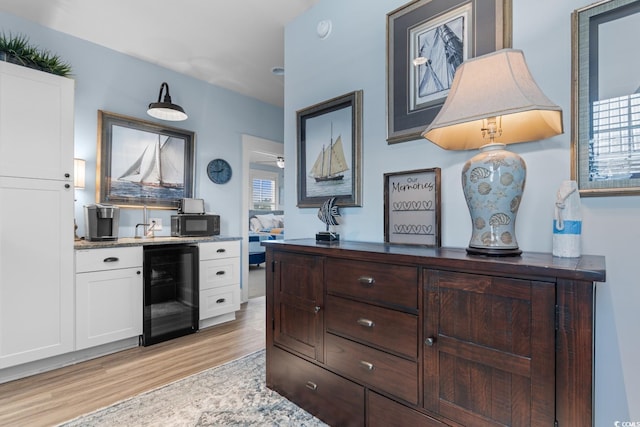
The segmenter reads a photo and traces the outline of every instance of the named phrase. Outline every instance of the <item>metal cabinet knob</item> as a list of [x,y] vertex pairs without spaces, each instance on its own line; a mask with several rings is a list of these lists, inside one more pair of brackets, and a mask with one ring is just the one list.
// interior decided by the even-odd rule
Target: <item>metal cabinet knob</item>
[[371,328],[372,327],[376,324],[371,320],[365,318],[361,318],[357,320],[357,323],[362,326]]
[[429,337],[425,340],[425,344],[430,347],[434,345],[436,341],[437,340],[433,337]]
[[375,279],[373,277],[367,276],[362,276],[357,279],[357,280],[360,284],[367,287],[371,287],[375,283]]
[[314,309],[314,313],[318,314],[317,313],[321,310],[321,307],[319,306],[315,306]]
[[360,362],[361,366],[370,371],[373,371],[374,369],[374,365],[371,363],[366,361],[362,361],[362,359]]

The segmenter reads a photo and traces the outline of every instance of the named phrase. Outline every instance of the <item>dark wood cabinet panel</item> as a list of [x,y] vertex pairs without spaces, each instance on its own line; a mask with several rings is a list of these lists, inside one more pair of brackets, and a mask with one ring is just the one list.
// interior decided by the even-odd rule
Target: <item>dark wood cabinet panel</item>
[[276,253],[273,258],[273,307],[274,325],[273,342],[311,358],[322,361],[323,357],[322,345],[323,339],[323,258],[314,256],[286,253]]
[[[524,253],[518,257],[495,258],[469,255],[462,249],[356,242],[321,245],[312,240],[267,241],[267,322],[267,385],[333,425],[402,426],[554,426],[592,426],[594,282],[605,280],[604,257],[586,255],[577,259],[556,258],[544,253]],[[306,383],[321,384],[326,394],[308,393]]]
[[555,418],[554,383],[555,331],[555,284],[480,275],[465,274],[427,270],[424,275],[425,287],[425,311],[431,314],[426,319],[424,328],[427,338],[424,359],[425,408],[441,414],[464,425],[502,425],[516,426],[553,425]]

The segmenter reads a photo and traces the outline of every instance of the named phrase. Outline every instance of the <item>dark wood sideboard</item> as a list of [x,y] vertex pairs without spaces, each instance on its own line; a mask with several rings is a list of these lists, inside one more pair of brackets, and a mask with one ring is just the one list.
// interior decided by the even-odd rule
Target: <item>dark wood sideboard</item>
[[592,426],[594,302],[595,282],[606,280],[604,257],[556,258],[544,253],[524,253],[521,257],[493,258],[467,255],[465,249],[441,248],[357,242],[318,244],[311,240],[266,241],[267,291],[267,386],[333,426],[555,426]]

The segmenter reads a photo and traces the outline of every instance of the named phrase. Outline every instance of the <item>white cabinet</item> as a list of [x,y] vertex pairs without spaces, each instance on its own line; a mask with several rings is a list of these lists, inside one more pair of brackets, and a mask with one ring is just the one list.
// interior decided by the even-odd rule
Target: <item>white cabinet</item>
[[211,326],[226,321],[235,319],[235,311],[240,310],[240,241],[207,242],[199,244],[199,254],[200,258],[199,269],[199,286],[200,328]]
[[74,350],[73,264],[73,112],[74,84],[72,80],[0,61],[0,369],[49,357]]
[[134,247],[123,247],[80,250],[76,251],[76,346],[77,350],[113,342],[142,334],[143,310],[143,278],[142,274],[143,254],[141,245]]

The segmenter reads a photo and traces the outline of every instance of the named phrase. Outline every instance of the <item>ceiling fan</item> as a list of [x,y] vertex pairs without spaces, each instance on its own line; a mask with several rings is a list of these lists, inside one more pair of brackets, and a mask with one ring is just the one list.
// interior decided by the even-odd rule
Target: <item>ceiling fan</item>
[[252,162],[252,163],[261,164],[265,164],[274,165],[281,169],[285,168],[285,160],[283,156],[277,156],[270,154],[266,154],[266,153],[261,157],[263,158],[268,156],[269,157],[273,157],[273,159],[267,160],[257,160]]

